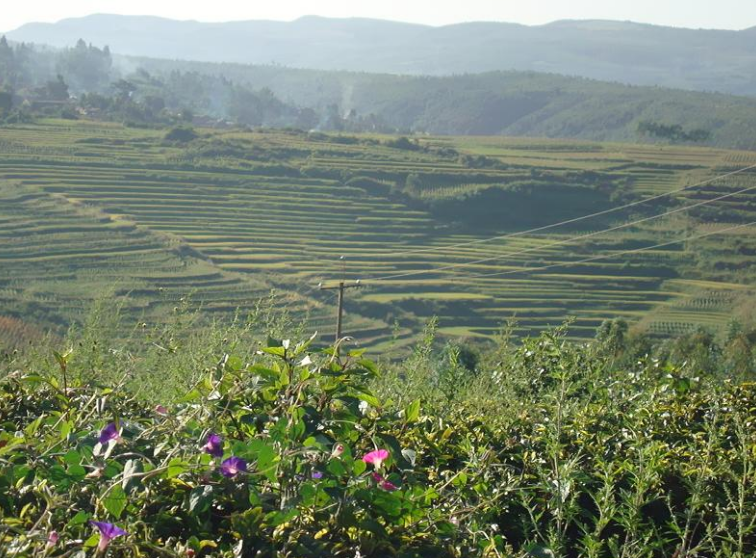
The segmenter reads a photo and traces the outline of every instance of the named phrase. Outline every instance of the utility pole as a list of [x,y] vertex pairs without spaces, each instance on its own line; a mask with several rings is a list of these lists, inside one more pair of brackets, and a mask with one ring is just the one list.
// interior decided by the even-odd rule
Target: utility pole
[[335,286],[326,287],[321,284],[319,285],[321,290],[338,290],[338,304],[336,328],[336,334],[335,341],[338,343],[342,336],[343,307],[344,303],[344,293],[346,289],[361,287],[360,280],[355,281],[353,284],[348,284],[342,280]]

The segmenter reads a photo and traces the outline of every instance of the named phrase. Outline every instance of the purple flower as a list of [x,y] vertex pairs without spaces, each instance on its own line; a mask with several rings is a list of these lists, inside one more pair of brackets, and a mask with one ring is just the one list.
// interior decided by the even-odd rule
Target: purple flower
[[320,471],[314,470],[311,475],[312,478],[318,480],[323,478],[323,473]]
[[100,444],[104,445],[114,440],[119,440],[121,436],[119,431],[115,423],[109,423],[100,433],[98,440]]
[[211,456],[219,458],[223,456],[223,442],[222,437],[214,433],[210,433],[207,438],[206,444],[203,447],[204,451],[210,454]]
[[98,552],[103,553],[112,540],[117,537],[129,534],[124,530],[112,524],[104,522],[98,522],[90,519],[90,524],[98,528],[100,532],[100,540],[98,546]]
[[220,470],[222,475],[228,478],[232,478],[241,473],[247,472],[247,464],[245,460],[238,457],[232,456],[221,463]]

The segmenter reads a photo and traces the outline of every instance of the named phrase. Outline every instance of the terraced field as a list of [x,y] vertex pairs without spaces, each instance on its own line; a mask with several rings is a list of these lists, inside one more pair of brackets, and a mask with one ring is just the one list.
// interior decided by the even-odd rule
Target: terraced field
[[[282,294],[282,303],[296,316],[309,316],[312,327],[331,335],[333,318],[333,292],[317,290],[318,282],[361,278],[365,288],[349,293],[346,330],[362,343],[400,348],[412,340],[422,321],[436,314],[441,332],[451,336],[489,337],[514,316],[523,335],[574,317],[573,335],[589,337],[606,317],[625,317],[663,336],[703,325],[717,330],[754,295],[747,283],[756,263],[756,242],[751,228],[626,256],[622,252],[756,219],[756,191],[734,194],[756,183],[756,174],[741,174],[600,220],[480,244],[481,236],[499,236],[523,230],[523,223],[559,220],[560,204],[548,203],[553,192],[588,185],[605,198],[606,207],[677,189],[756,162],[756,153],[508,138],[421,138],[422,150],[391,148],[379,137],[349,138],[288,132],[203,131],[201,138],[183,146],[164,142],[164,131],[136,130],[113,124],[49,121],[0,129],[0,319],[23,320],[28,328],[55,326],[57,332],[84,318],[95,299],[117,299],[130,321],[161,321],[179,299],[190,296],[208,319],[251,310],[272,288]],[[505,200],[501,217],[478,226],[475,216],[463,215],[474,195],[531,183],[549,186],[515,225],[509,222]],[[565,239],[725,195],[730,197],[707,206],[563,245]],[[458,221],[440,213],[435,203],[443,201],[463,218]],[[581,262],[597,253],[607,257],[597,261]]]

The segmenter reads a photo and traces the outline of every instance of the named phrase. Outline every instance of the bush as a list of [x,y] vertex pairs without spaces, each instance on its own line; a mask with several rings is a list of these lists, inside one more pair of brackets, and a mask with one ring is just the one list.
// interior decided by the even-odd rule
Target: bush
[[[316,350],[307,342],[270,341],[246,360],[227,352],[202,371],[189,391],[156,407],[132,395],[122,383],[100,386],[72,370],[101,375],[100,367],[110,365],[85,347],[106,347],[108,343],[78,343],[81,353],[55,354],[54,370],[46,374],[44,359],[20,367],[0,382],[0,548],[12,556],[76,556],[105,543],[110,556],[579,556],[732,556],[752,556],[756,548],[756,445],[756,385],[717,381],[656,361],[644,360],[631,367],[613,367],[621,340],[599,350],[565,341],[563,329],[511,348],[505,334],[500,345],[480,356],[450,345],[437,352],[432,324],[421,344],[404,364],[379,368],[360,352],[331,348]],[[186,363],[203,361],[177,349],[170,358]],[[145,360],[128,358],[134,367]]]
[[193,128],[185,127],[175,127],[168,131],[165,137],[166,141],[176,142],[181,143],[187,143],[199,137]]

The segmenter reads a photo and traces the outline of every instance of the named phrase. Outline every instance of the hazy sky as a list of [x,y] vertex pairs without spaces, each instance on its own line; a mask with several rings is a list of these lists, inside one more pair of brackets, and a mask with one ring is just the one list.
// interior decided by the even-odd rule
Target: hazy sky
[[303,15],[319,15],[337,17],[369,17],[439,25],[464,21],[504,21],[531,24],[540,24],[559,19],[616,19],[685,27],[740,29],[756,26],[756,0],[464,0],[460,1],[442,0],[217,0],[210,1],[164,0],[0,0],[0,30],[8,31],[30,21],[51,21],[97,13],[155,15],[179,19],[194,19],[204,21],[224,21],[250,19],[292,20]]

